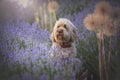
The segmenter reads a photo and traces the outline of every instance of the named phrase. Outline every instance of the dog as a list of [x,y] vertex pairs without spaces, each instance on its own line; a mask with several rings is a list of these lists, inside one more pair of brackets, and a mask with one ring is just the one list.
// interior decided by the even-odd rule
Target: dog
[[71,21],[65,18],[60,18],[60,19],[56,21],[54,28],[51,34],[51,37],[50,37],[52,41],[53,44],[52,45],[53,50],[55,50],[55,55],[58,55],[59,52],[59,55],[63,58],[75,57],[77,52],[76,49],[76,44],[75,44],[77,37],[77,30],[75,26],[73,25]]

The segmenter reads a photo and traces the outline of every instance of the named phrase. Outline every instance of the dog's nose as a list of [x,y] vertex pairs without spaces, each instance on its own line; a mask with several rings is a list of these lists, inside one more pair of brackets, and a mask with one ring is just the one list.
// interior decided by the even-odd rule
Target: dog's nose
[[58,33],[63,33],[63,30],[62,29],[58,29]]

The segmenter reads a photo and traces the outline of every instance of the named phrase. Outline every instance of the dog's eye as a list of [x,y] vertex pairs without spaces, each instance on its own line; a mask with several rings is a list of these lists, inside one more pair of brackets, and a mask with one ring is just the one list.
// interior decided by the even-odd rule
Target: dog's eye
[[60,26],[57,26],[58,29]]
[[65,28],[67,28],[65,24],[64,27]]

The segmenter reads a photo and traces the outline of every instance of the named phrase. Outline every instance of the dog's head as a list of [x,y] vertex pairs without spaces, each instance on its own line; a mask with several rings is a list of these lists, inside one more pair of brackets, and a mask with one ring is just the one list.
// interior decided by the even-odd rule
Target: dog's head
[[63,18],[61,18],[57,21],[56,21],[52,34],[51,33],[51,38],[52,42],[60,43],[61,42],[68,42],[66,43],[70,42],[74,42],[74,39],[75,41],[77,37],[76,30],[75,26],[72,24],[72,22],[67,19]]

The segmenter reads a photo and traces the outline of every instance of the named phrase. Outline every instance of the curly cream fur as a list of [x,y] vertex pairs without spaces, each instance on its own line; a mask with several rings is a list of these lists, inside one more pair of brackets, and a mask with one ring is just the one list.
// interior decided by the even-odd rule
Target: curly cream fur
[[[61,18],[57,21],[56,21],[53,31],[51,34],[51,39],[53,43],[52,47],[54,48],[52,49],[56,48],[60,48],[61,50],[61,56],[62,54],[64,58],[66,58],[71,56],[75,56],[76,54],[76,47],[75,42],[77,37],[76,28],[72,23],[71,21],[65,18]],[[57,32],[60,30],[62,30],[62,33],[61,34]]]

